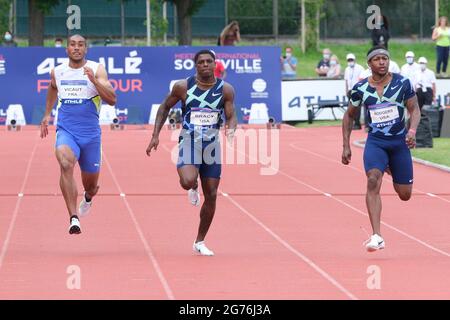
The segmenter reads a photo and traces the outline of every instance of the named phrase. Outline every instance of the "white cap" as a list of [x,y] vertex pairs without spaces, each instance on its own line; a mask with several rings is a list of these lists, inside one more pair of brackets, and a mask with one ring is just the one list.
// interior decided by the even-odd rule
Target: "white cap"
[[349,59],[356,60],[356,58],[354,54],[350,53],[348,55],[347,53],[346,60],[351,60]]
[[423,63],[427,64],[428,62],[426,58],[424,57],[420,57],[418,61],[418,63]]
[[408,51],[407,53],[406,51],[405,58],[408,57],[413,57],[414,58],[415,57],[414,52],[410,51]]

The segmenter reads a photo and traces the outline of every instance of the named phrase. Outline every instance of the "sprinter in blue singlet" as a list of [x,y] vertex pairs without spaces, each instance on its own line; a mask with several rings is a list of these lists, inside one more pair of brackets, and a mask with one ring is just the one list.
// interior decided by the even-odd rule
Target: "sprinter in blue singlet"
[[234,90],[232,86],[220,79],[214,78],[215,60],[215,54],[210,50],[202,50],[197,52],[194,58],[197,74],[185,80],[178,81],[160,107],[157,114],[154,131],[146,151],[149,156],[153,148],[156,150],[159,143],[159,133],[168,116],[170,110],[178,101],[182,101],[182,128],[179,140],[179,156],[177,166],[181,186],[187,191],[190,203],[197,206],[201,203],[197,180],[200,175],[203,193],[205,198],[200,213],[200,223],[196,240],[193,245],[194,251],[200,254],[209,256],[215,254],[204,244],[204,239],[212,222],[215,213],[217,192],[221,175],[221,162],[219,132],[223,113],[226,120],[226,135],[231,140],[237,123],[234,107]]
[[[364,165],[367,177],[367,184],[366,203],[373,231],[373,234],[366,243],[366,249],[370,252],[385,248],[385,243],[380,231],[381,205],[380,192],[383,174],[386,171],[392,175],[394,188],[400,199],[406,201],[410,199],[412,191],[413,175],[413,169],[411,155],[409,148],[415,147],[415,134],[420,118],[420,113],[415,93],[411,84],[410,80],[400,75],[388,72],[390,57],[389,51],[382,47],[374,47],[368,53],[367,58],[368,64],[372,71],[372,76],[357,83],[352,89],[350,102],[343,120],[343,147],[342,162],[347,165],[351,160],[350,137],[353,120],[356,114],[357,108],[366,107],[366,115],[369,125],[369,131],[364,152]],[[409,130],[405,124],[407,110],[409,114]]]
[[[51,71],[51,82],[48,89],[45,114],[41,123],[41,138],[48,136],[48,125],[52,108],[58,99],[57,114],[57,124],[55,153],[61,169],[60,186],[70,217],[69,234],[80,234],[81,230],[78,215],[83,216],[87,214],[92,204],[92,199],[98,191],[98,181],[101,163],[101,130],[99,124],[99,113],[102,100],[111,105],[115,105],[116,97],[113,89],[108,80],[107,73],[104,66],[95,62],[84,59],[87,52],[86,39],[80,35],[71,35],[68,40],[67,52],[70,62],[61,64]],[[74,165],[78,162],[80,167],[83,186],[85,191],[77,210],[76,206],[78,193],[76,183],[73,176]]]

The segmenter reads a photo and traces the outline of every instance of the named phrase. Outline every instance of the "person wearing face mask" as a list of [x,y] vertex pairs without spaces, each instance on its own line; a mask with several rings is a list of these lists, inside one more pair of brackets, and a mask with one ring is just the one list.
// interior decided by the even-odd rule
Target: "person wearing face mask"
[[[347,65],[344,73],[345,87],[345,91],[346,95],[350,100],[351,96],[351,90],[355,84],[359,82],[361,74],[365,70],[362,66],[356,63],[356,58],[354,54],[350,53],[346,55]],[[359,107],[355,116],[353,128],[355,130],[361,130],[360,116],[361,118],[361,111]]]
[[281,63],[282,77],[286,79],[292,79],[297,77],[297,71],[296,73],[297,65],[297,60],[292,54],[292,48],[290,47],[286,47],[285,51],[285,55],[280,59]]
[[339,62],[339,61],[336,55],[332,55],[330,59],[330,67],[328,70],[327,74],[327,78],[339,78],[340,76],[341,68]]
[[12,33],[10,31],[6,31],[4,35],[2,46],[5,47],[17,47],[17,43],[14,41]]
[[58,48],[62,47],[63,43],[63,40],[60,38],[56,38],[55,41],[54,46]]
[[[414,56],[415,58],[414,52],[410,51],[407,51],[405,55],[406,63],[401,68],[401,75],[413,81],[415,73],[419,70],[419,64],[414,61]],[[413,86],[415,89],[415,86],[413,82]]]
[[420,57],[418,61],[420,68],[415,74],[413,82],[415,85],[416,92],[420,110],[425,105],[431,105],[436,99],[436,80],[435,73],[431,70],[427,68],[427,59],[424,57]]
[[323,50],[323,59],[320,60],[315,70],[317,75],[320,77],[326,77],[329,69],[330,67],[330,63],[331,53],[330,49],[327,48]]

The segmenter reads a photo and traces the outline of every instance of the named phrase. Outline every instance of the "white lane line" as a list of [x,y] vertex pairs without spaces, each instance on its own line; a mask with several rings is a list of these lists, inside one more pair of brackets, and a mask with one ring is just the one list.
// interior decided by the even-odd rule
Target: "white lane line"
[[169,285],[167,280],[164,275],[160,266],[148,242],[147,241],[134,213],[126,197],[121,195],[125,195],[122,191],[119,183],[106,156],[105,152],[103,152],[102,155],[109,170],[112,176],[114,182],[116,186],[119,191],[121,196],[128,211],[130,217],[133,223],[141,241],[142,242],[148,257],[150,260],[157,274],[160,281],[169,300],[176,300],[172,290]]

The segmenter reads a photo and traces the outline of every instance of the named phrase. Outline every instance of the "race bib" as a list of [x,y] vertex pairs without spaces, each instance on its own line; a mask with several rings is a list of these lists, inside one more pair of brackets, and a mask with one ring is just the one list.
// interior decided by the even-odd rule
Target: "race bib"
[[369,106],[369,110],[372,122],[372,124],[376,125],[377,127],[381,127],[385,126],[392,125],[398,122],[400,116],[399,115],[398,108],[395,104],[389,103],[382,103],[384,104],[373,105]]
[[88,83],[87,80],[61,80],[60,87],[61,87],[60,94],[61,99],[87,99],[87,88]]
[[219,111],[213,110],[206,108],[195,108],[191,109],[190,123],[194,125],[201,126],[212,126],[217,124],[219,120]]

